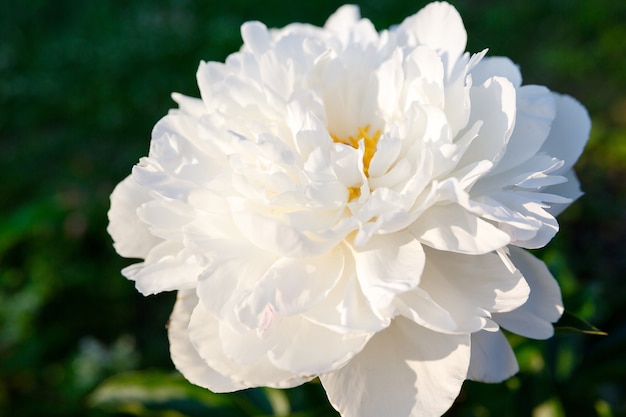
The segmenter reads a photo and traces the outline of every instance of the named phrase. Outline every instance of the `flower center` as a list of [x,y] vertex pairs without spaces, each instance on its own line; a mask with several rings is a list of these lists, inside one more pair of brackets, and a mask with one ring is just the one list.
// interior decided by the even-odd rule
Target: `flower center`
[[[330,135],[335,143],[340,143],[351,146],[358,150],[359,142],[362,138],[364,141],[363,168],[365,176],[369,178],[369,166],[376,149],[377,143],[381,134],[381,130],[377,130],[373,135],[369,134],[370,125],[369,124],[364,127],[358,129],[358,134],[355,136],[349,136],[347,139],[341,138],[331,133]],[[350,197],[350,201],[360,196],[360,187],[349,187]]]

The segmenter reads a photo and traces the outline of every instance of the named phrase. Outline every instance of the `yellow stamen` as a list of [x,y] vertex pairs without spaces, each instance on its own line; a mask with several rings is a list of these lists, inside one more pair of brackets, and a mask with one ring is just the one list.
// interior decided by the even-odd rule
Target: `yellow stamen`
[[[376,149],[377,143],[381,134],[381,130],[377,130],[373,135],[368,134],[370,127],[369,124],[362,128],[358,128],[358,135],[354,136],[350,136],[346,139],[341,138],[331,133],[330,135],[335,143],[340,143],[351,146],[358,150],[359,142],[362,138],[364,142],[363,169],[365,176],[369,178],[369,167]],[[350,201],[360,196],[360,187],[352,187],[349,189],[350,193]]]

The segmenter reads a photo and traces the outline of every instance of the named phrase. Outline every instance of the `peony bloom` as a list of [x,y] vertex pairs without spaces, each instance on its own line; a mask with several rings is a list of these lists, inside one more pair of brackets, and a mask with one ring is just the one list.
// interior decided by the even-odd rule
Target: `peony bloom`
[[242,25],[243,48],[223,62],[200,63],[197,77],[202,99],[172,95],[179,106],[158,122],[153,131],[150,152],[112,192],[109,231],[120,256],[144,259],[122,271],[144,295],[178,290],[169,330],[172,360],[188,381],[220,393],[258,386],[294,387],[319,376],[332,405],[344,416],[439,416],[451,406],[466,378],[496,383],[510,377],[519,367],[501,329],[538,339],[550,337],[563,310],[559,287],[543,263],[524,250],[545,246],[559,229],[555,216],[581,194],[572,168],[589,136],[590,120],[584,108],[572,98],[553,93],[543,86],[523,85],[518,68],[507,58],[465,53],[466,33],[458,12],[447,3],[432,3],[394,28],[380,32],[352,6],[343,6],[321,28],[297,23],[274,31],[255,21]]

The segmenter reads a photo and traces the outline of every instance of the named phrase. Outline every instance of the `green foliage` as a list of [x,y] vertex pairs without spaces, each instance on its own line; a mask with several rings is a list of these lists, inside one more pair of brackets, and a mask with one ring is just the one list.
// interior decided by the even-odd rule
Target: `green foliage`
[[[240,47],[239,24],[255,18],[275,27],[299,20],[320,25],[341,3],[337,0],[310,2],[272,0],[262,4],[251,0],[92,1],[52,0],[0,1],[0,166],[2,170],[0,209],[0,416],[53,416],[336,416],[317,382],[287,391],[259,389],[218,396],[189,384],[172,370],[164,327],[173,303],[173,293],[144,298],[118,272],[129,263],[116,255],[106,234],[108,195],[147,149],[152,126],[173,104],[168,96],[174,91],[197,96],[194,76],[199,60],[221,60]],[[541,254],[561,284],[567,310],[607,332],[607,336],[559,333],[550,341],[530,341],[511,335],[520,363],[521,373],[502,384],[490,385],[468,382],[449,416],[626,416],[626,322],[625,250],[626,234],[626,76],[626,2],[610,0],[452,0],[464,18],[469,34],[468,50],[477,51],[489,46],[491,55],[507,55],[520,64],[526,83],[538,83],[575,96],[590,109],[594,125],[590,143],[577,168],[585,196],[561,216],[562,232]],[[397,23],[427,2],[360,0],[363,14],[381,28]]]

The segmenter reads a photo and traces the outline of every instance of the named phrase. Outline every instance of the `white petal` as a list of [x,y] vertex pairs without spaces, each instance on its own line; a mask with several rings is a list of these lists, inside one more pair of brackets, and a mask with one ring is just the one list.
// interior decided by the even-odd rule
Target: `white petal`
[[130,258],[145,258],[150,250],[162,240],[150,233],[148,224],[142,222],[136,213],[138,208],[143,204],[152,199],[147,189],[142,187],[136,183],[132,176],[128,176],[116,186],[110,197],[111,201],[111,206],[108,212],[109,223],[107,230],[114,242],[113,245],[117,252],[122,256]]
[[347,333],[372,332],[380,331],[389,325],[390,315],[381,316],[378,308],[375,313],[374,308],[364,295],[357,279],[353,259],[346,259],[344,267],[344,273],[341,280],[324,300],[303,314],[308,319],[334,331]]
[[422,270],[424,266],[424,254],[421,244],[406,233],[396,233],[388,235],[374,235],[365,246],[355,250],[356,270],[359,282],[364,294],[373,305],[382,309],[389,305],[395,295],[408,291],[419,284]]
[[472,80],[475,85],[480,85],[493,76],[503,77],[509,80],[515,88],[519,88],[521,86],[522,80],[521,74],[518,66],[513,63],[508,57],[486,57],[478,62],[475,67],[472,68],[471,72]]
[[304,312],[322,300],[334,287],[342,275],[344,267],[344,254],[342,248],[339,246],[333,250],[320,256],[312,258],[279,258],[267,271],[256,284],[249,296],[240,303],[240,308],[251,308],[250,314],[260,316],[268,305],[279,315],[288,316]]
[[413,35],[419,45],[424,45],[438,52],[443,57],[445,62],[449,68],[453,67],[456,61],[465,50],[467,39],[467,34],[462,21],[461,17],[455,8],[449,4],[444,2],[432,2],[422,9],[415,15],[408,18],[398,27],[398,31],[405,31]]
[[337,242],[330,241],[322,242],[314,241],[295,228],[279,220],[254,213],[250,211],[240,211],[238,210],[233,212],[233,218],[241,233],[253,244],[262,249],[276,254],[281,256],[292,257],[310,257],[323,253],[333,247]]
[[509,378],[519,371],[519,367],[514,353],[504,334],[500,331],[492,332],[485,330],[471,334],[471,355],[470,364],[468,372],[468,379],[490,383],[496,383],[501,382]]
[[373,333],[339,333],[299,317],[287,319],[276,330],[279,334],[279,339],[268,353],[270,362],[279,368],[301,375],[308,375],[312,376],[338,369],[348,361],[356,354],[361,351]]
[[[198,303],[192,312],[188,330],[191,342],[201,358],[212,368],[222,375],[226,375],[238,384],[246,387],[265,386],[280,388],[287,388],[296,386],[308,381],[313,377],[300,376],[288,371],[280,370],[270,363],[265,355],[250,363],[246,363],[246,358],[241,356],[241,362],[228,357],[223,350],[220,329],[220,323],[217,318],[205,310],[202,303]],[[241,352],[245,352],[244,345]]]
[[230,392],[246,388],[247,386],[234,381],[226,375],[222,375],[212,368],[201,358],[191,342],[189,336],[188,329],[191,313],[199,301],[193,290],[187,290],[179,292],[175,306],[171,316],[168,327],[168,334],[170,345],[170,352],[172,360],[177,369],[183,374],[185,378],[194,384],[201,386],[217,393],[222,392]]
[[397,296],[394,303],[401,315],[426,328],[442,333],[446,333],[457,334],[462,332],[449,311],[444,308],[435,302],[426,291],[418,287],[406,293]]
[[258,316],[249,314],[249,310],[242,311],[235,309],[241,299],[253,289],[271,265],[275,262],[277,258],[265,252],[239,244],[237,255],[220,255],[210,266],[205,269],[198,279],[197,288],[198,295],[204,307],[209,312],[229,322],[233,327],[242,326],[241,321],[250,327],[254,328],[258,326]]
[[409,228],[412,234],[422,243],[436,249],[469,254],[484,254],[505,246],[510,242],[510,237],[488,222],[469,212],[456,204],[434,205],[419,217]]
[[415,324],[404,318],[396,318],[388,329],[379,333],[366,345],[365,349],[340,370],[320,376],[321,381],[333,406],[338,410],[343,417],[372,417],[391,416],[418,417],[440,416],[450,407],[458,394],[467,373],[470,357],[469,335],[445,335],[428,330]]
[[270,37],[266,26],[258,21],[250,21],[244,23],[241,27],[241,35],[245,45],[248,48],[256,55],[260,55],[267,51],[270,47]]
[[160,292],[193,288],[198,283],[198,278],[206,266],[206,261],[193,252],[185,249],[180,243],[164,241],[148,252],[145,262],[132,265],[122,270],[122,274],[135,283],[137,290],[146,295],[155,294]]
[[550,207],[547,210],[551,215],[556,217],[570,205],[574,201],[583,195],[579,182],[574,171],[571,170],[562,174],[567,180],[566,182],[556,185],[548,187],[544,190],[547,193],[558,195],[570,199],[570,202],[560,204],[558,203],[552,203]]
[[569,96],[557,94],[553,93],[556,101],[556,117],[553,123],[549,135],[540,151],[565,161],[565,165],[561,168],[561,172],[565,172],[569,170],[579,158],[587,141],[591,127],[591,121],[587,110],[577,101]]
[[511,246],[510,248],[511,258],[516,267],[520,270],[530,287],[530,296],[524,305],[510,312],[494,314],[493,319],[505,329],[523,336],[536,339],[546,339],[552,336],[554,332],[552,324],[558,320],[564,311],[560,290],[558,284],[544,263],[523,249]]
[[493,253],[482,255],[467,255],[438,251],[425,248],[427,262],[422,277],[420,288],[428,293],[432,300],[449,312],[458,325],[458,331],[474,332],[484,328],[490,328],[494,325],[490,319],[492,312],[503,311],[510,311],[522,305],[528,298],[530,290],[519,271],[511,272],[507,266],[497,254]]
[[471,113],[468,126],[472,126],[477,121],[483,122],[477,136],[472,142],[459,162],[459,167],[483,160],[487,160],[495,163],[503,156],[514,126],[516,113],[516,91],[511,82],[504,78],[494,76],[481,85],[473,87],[470,91],[471,105]]
[[206,111],[206,109],[202,100],[194,97],[190,97],[179,93],[172,93],[172,98],[179,106],[180,110],[188,114],[198,118],[202,116]]
[[502,172],[520,165],[538,153],[549,135],[556,113],[556,106],[554,95],[546,88],[542,86],[528,85],[517,89],[516,103],[517,111],[514,130],[508,142],[506,152],[491,174],[496,177],[500,177]]
[[343,5],[327,19],[324,28],[328,29],[332,31],[339,32],[344,31],[348,27],[353,26],[360,18],[360,11],[358,6],[354,5]]

